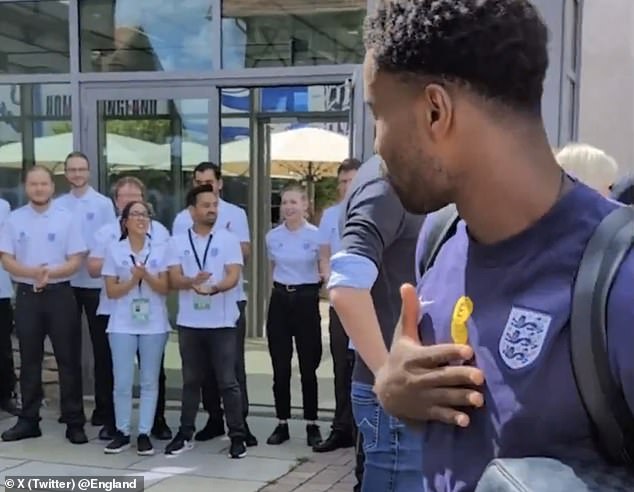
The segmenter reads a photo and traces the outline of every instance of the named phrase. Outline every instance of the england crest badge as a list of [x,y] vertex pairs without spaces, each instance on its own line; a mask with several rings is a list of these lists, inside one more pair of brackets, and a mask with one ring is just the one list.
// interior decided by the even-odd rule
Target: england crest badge
[[550,315],[522,308],[513,307],[508,318],[507,322],[499,341],[499,353],[502,359],[510,369],[520,369],[529,365],[537,359],[543,347],[552,319]]

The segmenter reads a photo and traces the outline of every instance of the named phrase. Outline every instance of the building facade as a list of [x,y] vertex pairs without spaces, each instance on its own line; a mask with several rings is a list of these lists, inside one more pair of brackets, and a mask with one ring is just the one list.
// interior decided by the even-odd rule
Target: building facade
[[[336,159],[351,155],[364,160],[371,155],[374,135],[372,119],[363,102],[360,65],[363,59],[362,20],[375,0],[274,0],[42,0],[38,1],[0,0],[0,194],[15,207],[25,202],[20,181],[24,170],[35,163],[48,165],[57,177],[58,191],[63,192],[63,159],[71,150],[80,149],[92,160],[94,186],[106,194],[115,179],[130,173],[145,181],[157,218],[168,226],[183,204],[194,166],[205,159],[220,163],[224,174],[224,198],[245,207],[252,232],[252,257],[246,273],[249,290],[249,334],[262,335],[268,288],[264,235],[276,220],[278,191],[286,179],[301,179],[313,183],[332,174]],[[578,85],[581,0],[536,0],[551,30],[551,63],[544,95],[544,113],[553,146],[575,138],[577,129]],[[272,143],[278,133],[298,128],[320,128],[335,143],[318,145],[314,156],[281,156]],[[338,154],[321,155],[320,151],[337,147]]]

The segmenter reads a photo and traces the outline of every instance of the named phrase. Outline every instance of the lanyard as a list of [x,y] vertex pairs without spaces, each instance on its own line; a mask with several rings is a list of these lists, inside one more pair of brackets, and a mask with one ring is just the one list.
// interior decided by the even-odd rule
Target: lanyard
[[[151,253],[150,251],[149,251],[142,263],[142,266],[145,266]],[[134,266],[137,266],[136,259],[134,255],[132,254],[130,254],[130,258]],[[142,280],[139,280],[138,285],[139,292],[141,292],[141,290]]]
[[200,271],[203,271],[205,267],[210,244],[213,236],[210,232],[204,251],[202,264],[201,262],[194,244],[192,236],[191,229],[189,229],[188,232],[189,241],[194,255],[195,260]]

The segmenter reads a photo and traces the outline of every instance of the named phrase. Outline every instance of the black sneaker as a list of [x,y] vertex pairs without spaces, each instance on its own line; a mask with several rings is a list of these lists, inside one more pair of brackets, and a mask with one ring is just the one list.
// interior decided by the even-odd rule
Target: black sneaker
[[235,438],[235,437],[231,439],[231,444],[230,448],[229,457],[233,459],[239,459],[245,457],[247,453],[247,449],[245,444],[242,438]]
[[147,434],[140,434],[137,438],[137,454],[141,456],[149,456],[154,455],[154,449],[151,440]]
[[258,445],[258,441],[256,437],[251,432],[247,424],[245,422],[245,428],[246,432],[245,443],[247,447],[254,447]]
[[310,448],[318,445],[322,442],[322,438],[319,426],[315,424],[306,424],[307,440],[307,444]]
[[88,440],[84,430],[83,426],[69,426],[66,431],[65,435],[68,440],[73,444],[84,444],[88,442]]
[[114,439],[114,438],[116,434],[116,430],[115,428],[108,425],[104,425],[100,430],[98,436],[99,440],[108,441]]
[[117,454],[130,448],[130,435],[127,436],[118,430],[113,440],[104,448],[104,453],[109,454]]
[[12,427],[2,433],[1,437],[2,441],[8,442],[17,441],[29,438],[37,438],[42,435],[40,427],[37,423],[30,423],[19,419],[18,422]]
[[202,442],[206,441],[225,435],[224,423],[222,420],[216,421],[209,419],[203,429],[195,434],[195,440]]
[[194,445],[190,438],[188,438],[179,431],[172,441],[166,446],[165,451],[165,456],[175,456],[183,453],[192,449],[193,449]]
[[266,444],[273,445],[279,445],[286,441],[290,439],[288,423],[282,424],[281,422],[275,429],[274,431],[268,439]]
[[153,427],[151,431],[152,436],[159,440],[168,440],[172,439],[172,432],[164,419],[161,418],[156,420]]

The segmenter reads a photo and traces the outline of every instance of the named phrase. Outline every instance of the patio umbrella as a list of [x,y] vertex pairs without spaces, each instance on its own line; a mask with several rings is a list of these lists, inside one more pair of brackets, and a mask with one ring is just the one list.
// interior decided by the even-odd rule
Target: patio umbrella
[[[158,151],[158,145],[153,143],[125,136],[113,134],[107,134],[106,141],[107,162],[110,170],[130,169],[135,170],[152,166],[154,157]],[[47,166],[57,173],[63,173],[62,165],[67,155],[73,151],[73,137],[71,132],[34,138],[34,155],[36,163]],[[22,142],[13,142],[0,147],[0,167],[21,169],[23,157]]]

